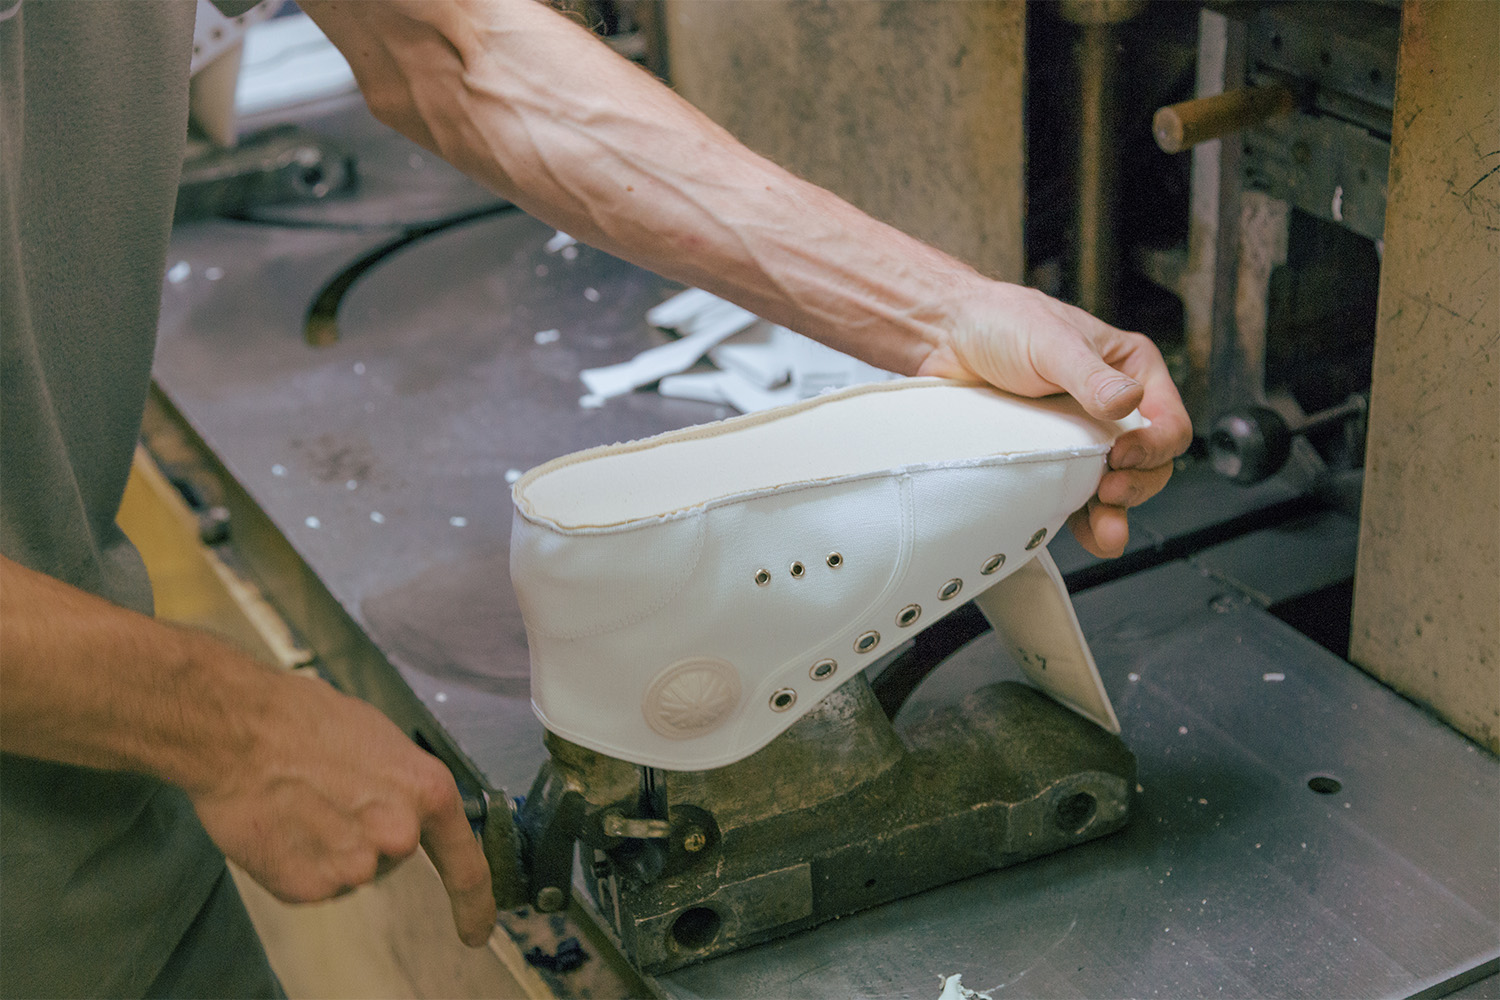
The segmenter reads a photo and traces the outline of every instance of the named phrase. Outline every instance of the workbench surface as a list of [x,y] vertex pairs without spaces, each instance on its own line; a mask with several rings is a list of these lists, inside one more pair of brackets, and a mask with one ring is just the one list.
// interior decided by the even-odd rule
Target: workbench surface
[[[1215,547],[1208,528],[1297,501],[1297,488],[1282,479],[1245,492],[1192,467],[1136,517],[1135,553],[1159,551],[1161,563],[1079,592],[1075,603],[1141,771],[1136,817],[1123,833],[1007,870],[967,880],[660,978],[669,996],[936,997],[944,974],[996,996],[1409,996],[1451,982],[1500,958],[1500,768],[1491,756],[1264,611],[1264,589],[1306,593],[1352,574],[1353,523],[1331,512],[1281,519]],[[580,405],[579,369],[625,359],[660,339],[643,314],[677,287],[585,246],[568,256],[545,249],[551,228],[465,191],[455,201],[473,218],[401,246],[353,279],[337,310],[338,343],[311,348],[302,336],[311,302],[355,261],[409,233],[386,213],[372,223],[203,222],[180,226],[173,239],[155,375],[160,389],[454,742],[494,786],[523,793],[542,760],[541,727],[530,711],[524,630],[508,581],[509,473],[579,448],[723,417],[724,411],[643,391],[592,408]],[[901,714],[903,721],[1012,670],[988,635],[973,642],[920,687]],[[1060,542],[1063,569],[1085,574],[1094,563]],[[1273,573],[1256,570],[1255,551],[1280,553]],[[1192,554],[1172,550],[1172,538],[1201,540]]]

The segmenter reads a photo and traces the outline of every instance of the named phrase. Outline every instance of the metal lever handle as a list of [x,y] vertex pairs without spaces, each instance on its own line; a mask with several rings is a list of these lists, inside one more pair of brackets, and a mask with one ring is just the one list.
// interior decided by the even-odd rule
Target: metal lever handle
[[1364,415],[1368,405],[1364,395],[1356,394],[1344,402],[1317,412],[1292,426],[1275,411],[1261,405],[1228,412],[1216,421],[1208,440],[1208,448],[1213,469],[1221,475],[1244,485],[1260,482],[1279,471],[1289,458],[1293,438],[1325,425]]
[[1240,131],[1282,114],[1290,113],[1296,106],[1295,95],[1286,87],[1278,85],[1237,89],[1213,96],[1186,101],[1159,109],[1153,117],[1153,133],[1159,147],[1166,153],[1177,153],[1203,142]]

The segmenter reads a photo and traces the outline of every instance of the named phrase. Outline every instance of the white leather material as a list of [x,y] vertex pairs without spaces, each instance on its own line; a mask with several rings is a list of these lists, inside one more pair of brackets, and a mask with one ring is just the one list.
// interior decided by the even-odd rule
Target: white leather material
[[977,596],[975,602],[1031,680],[1052,697],[1112,733],[1120,733],[1120,725],[1080,627],[1060,572],[1047,551],[1041,549],[1035,558],[1006,579]]
[[[512,577],[529,637],[534,708],[548,729],[576,743],[634,763],[677,770],[698,770],[730,764],[761,748],[845,680],[944,615],[1028,563],[1096,488],[1113,439],[1141,419],[1112,423],[1093,420],[1069,400],[1024,400],[987,388],[931,379],[911,379],[856,387],[771,411],[563,457],[526,473],[513,487]],[[869,649],[856,646],[870,632],[880,637]],[[1005,560],[988,575],[981,571],[1002,554]]]

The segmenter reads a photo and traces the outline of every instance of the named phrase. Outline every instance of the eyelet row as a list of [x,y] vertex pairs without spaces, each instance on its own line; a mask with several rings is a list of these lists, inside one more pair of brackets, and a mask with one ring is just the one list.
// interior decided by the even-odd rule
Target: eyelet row
[[[769,700],[772,711],[784,712],[793,707],[797,698],[796,690],[785,686],[774,692]],[[870,654],[880,645],[881,633],[872,629],[861,634],[854,640],[853,649],[858,654]],[[837,670],[837,662],[829,657],[814,663],[809,669],[809,677],[815,681],[823,681],[832,677]],[[896,615],[895,622],[901,628],[910,627],[921,618],[922,607],[914,603],[902,608]],[[940,601],[952,600],[962,591],[964,584],[962,578],[952,578],[939,587],[936,595]],[[992,575],[1005,565],[1006,555],[998,552],[985,560],[980,567],[981,576]],[[1045,541],[1048,529],[1042,528],[1033,534],[1025,547],[1028,551],[1033,550]],[[806,574],[806,566],[800,561],[794,561],[788,569],[793,579],[802,579]],[[771,572],[763,568],[756,571],[754,579],[758,586],[767,586],[771,581]],[[831,552],[826,558],[827,565],[835,570],[843,564],[843,558],[839,552]]]
[[[896,615],[895,622],[898,627],[906,628],[915,624],[921,618],[922,610],[920,605],[913,603],[902,608]],[[860,635],[854,642],[854,652],[863,654],[872,652],[880,642],[879,631],[871,630]],[[939,587],[936,595],[940,601],[953,600],[962,590],[964,585],[962,578],[952,578]],[[980,575],[992,575],[1005,565],[1006,555],[998,552],[984,561],[980,567]],[[1034,549],[1046,539],[1047,529],[1043,528],[1034,533],[1026,546],[1027,551]]]
[[[795,580],[803,579],[807,573],[806,565],[800,560],[793,560],[788,569],[789,575]],[[772,582],[772,574],[768,568],[759,568],[754,574],[754,580],[757,586],[766,587]],[[843,566],[844,558],[840,552],[829,552],[825,559],[827,566],[832,569],[837,569]]]
[[[1005,565],[1006,555],[998,552],[984,561],[980,568],[981,575],[992,575]],[[963,582],[959,577],[946,582],[939,590],[938,596],[940,600],[950,600],[962,590]],[[1045,541],[1048,529],[1042,528],[1035,532],[1025,546],[1026,551],[1033,551]],[[787,571],[793,579],[800,580],[807,575],[806,565],[800,560],[794,560]],[[754,575],[756,586],[768,586],[772,581],[772,574],[768,568],[759,568]],[[843,566],[844,560],[840,552],[834,551],[826,555],[825,562],[830,569],[837,569]],[[908,621],[898,622],[904,626],[916,621],[915,616]],[[914,605],[902,611],[903,616],[909,609]]]
[[[770,698],[769,706],[773,711],[784,712],[793,707],[797,699],[797,694],[794,688],[784,687],[774,691]],[[814,663],[809,669],[809,679],[818,682],[826,681],[835,675],[838,667],[837,661],[831,658],[824,658]]]

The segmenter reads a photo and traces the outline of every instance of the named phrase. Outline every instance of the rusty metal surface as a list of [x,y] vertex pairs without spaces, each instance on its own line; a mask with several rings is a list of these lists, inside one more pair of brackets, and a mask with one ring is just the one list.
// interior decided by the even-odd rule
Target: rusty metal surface
[[[615,400],[600,409],[580,408],[579,368],[626,359],[662,336],[646,327],[644,311],[675,290],[668,282],[585,247],[571,261],[542,248],[553,231],[518,212],[450,229],[404,248],[357,282],[340,309],[341,342],[325,348],[309,347],[300,335],[307,302],[333,275],[396,231],[339,232],[219,222],[181,227],[173,240],[172,261],[188,263],[190,277],[166,286],[155,376],[162,391],[444,726],[496,785],[523,791],[542,759],[541,728],[531,714],[524,633],[507,574],[511,505],[505,475],[587,445],[638,437],[723,415],[712,406],[642,395]],[[558,329],[556,342],[537,344],[537,331]]]
[[[1011,682],[982,685],[951,706],[898,733],[862,674],[838,689],[769,745],[735,764],[702,772],[649,772],[549,736],[552,754],[517,819],[533,847],[534,882],[561,907],[578,840],[587,889],[637,966],[657,974],[792,933],[980,872],[1014,864],[1114,832],[1127,823],[1135,784],[1134,759],[1118,738],[1049,699],[1031,686]],[[649,813],[663,819],[622,819]]]

